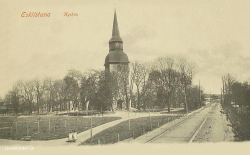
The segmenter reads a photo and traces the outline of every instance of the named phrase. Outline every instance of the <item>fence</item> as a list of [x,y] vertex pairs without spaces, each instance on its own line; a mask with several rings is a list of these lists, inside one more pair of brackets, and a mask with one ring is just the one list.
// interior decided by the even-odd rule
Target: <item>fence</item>
[[84,142],[83,141],[83,145],[99,145],[116,143],[121,141],[133,139],[153,130],[167,123],[179,118],[183,116],[183,114],[178,114],[180,115],[168,116],[157,116],[145,117],[128,120],[119,124],[116,125],[96,135],[89,139]]
[[[80,132],[87,130],[91,128],[91,117],[85,118],[86,117],[77,116],[71,117],[56,116],[52,117],[37,117],[13,119],[12,121],[3,121],[5,120],[0,121],[0,138],[9,139],[17,139],[17,140],[21,139],[26,136],[30,136],[35,140],[43,140],[58,139],[67,137],[69,132],[73,130]],[[108,122],[113,120],[120,119],[117,117],[104,118],[99,117],[92,117],[92,127],[94,127]]]

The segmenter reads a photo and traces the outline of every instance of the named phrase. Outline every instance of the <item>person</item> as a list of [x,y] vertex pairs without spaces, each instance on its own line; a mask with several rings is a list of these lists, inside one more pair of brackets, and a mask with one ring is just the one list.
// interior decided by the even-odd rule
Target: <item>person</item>
[[73,136],[74,136],[74,140],[77,140],[77,132],[75,130]]
[[73,139],[73,132],[70,132],[69,134],[68,141],[72,141]]

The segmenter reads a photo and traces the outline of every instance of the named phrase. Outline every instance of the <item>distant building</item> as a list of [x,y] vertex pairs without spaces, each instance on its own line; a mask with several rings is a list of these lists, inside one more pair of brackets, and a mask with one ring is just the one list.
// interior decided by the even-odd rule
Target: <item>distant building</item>
[[129,66],[128,67],[129,61],[128,57],[125,52],[124,54],[123,47],[123,41],[121,37],[120,36],[118,25],[116,12],[115,11],[114,16],[112,35],[111,39],[109,41],[109,52],[107,56],[106,57],[104,67],[105,65],[105,73],[108,74],[116,75],[116,77],[118,84],[119,89],[119,93],[117,96],[113,96],[113,108],[121,109],[128,108],[128,88]]
[[0,114],[8,114],[13,112],[13,107],[12,109],[11,105],[9,105],[5,102],[0,102]]

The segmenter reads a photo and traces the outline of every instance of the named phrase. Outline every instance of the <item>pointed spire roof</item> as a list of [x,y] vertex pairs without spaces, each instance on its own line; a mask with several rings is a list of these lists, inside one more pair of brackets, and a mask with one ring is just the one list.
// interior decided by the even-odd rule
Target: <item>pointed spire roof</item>
[[119,41],[122,42],[122,40],[120,36],[118,25],[116,11],[115,9],[114,15],[113,28],[112,33],[112,37],[109,42]]

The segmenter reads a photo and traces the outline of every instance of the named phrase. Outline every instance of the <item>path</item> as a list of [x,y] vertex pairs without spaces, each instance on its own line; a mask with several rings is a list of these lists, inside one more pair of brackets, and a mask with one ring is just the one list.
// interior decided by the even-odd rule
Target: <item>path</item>
[[[199,109],[179,119],[173,121],[164,125],[159,128],[139,137],[135,139],[130,141],[130,143],[145,143],[149,141],[152,143],[187,143],[198,128],[200,124],[201,124],[208,114],[212,109],[214,105],[213,103],[213,105],[205,107],[201,109]],[[152,139],[158,135],[161,135],[153,140]],[[174,126],[179,125],[176,127]]]
[[227,119],[226,121],[226,115],[222,113],[221,114],[222,109],[220,105],[218,104],[213,112],[208,118],[206,122],[201,129],[201,131],[199,132],[194,140],[194,142],[198,143],[205,142],[227,142],[234,141],[234,134],[232,131],[232,127],[227,124],[231,124],[230,123]]

